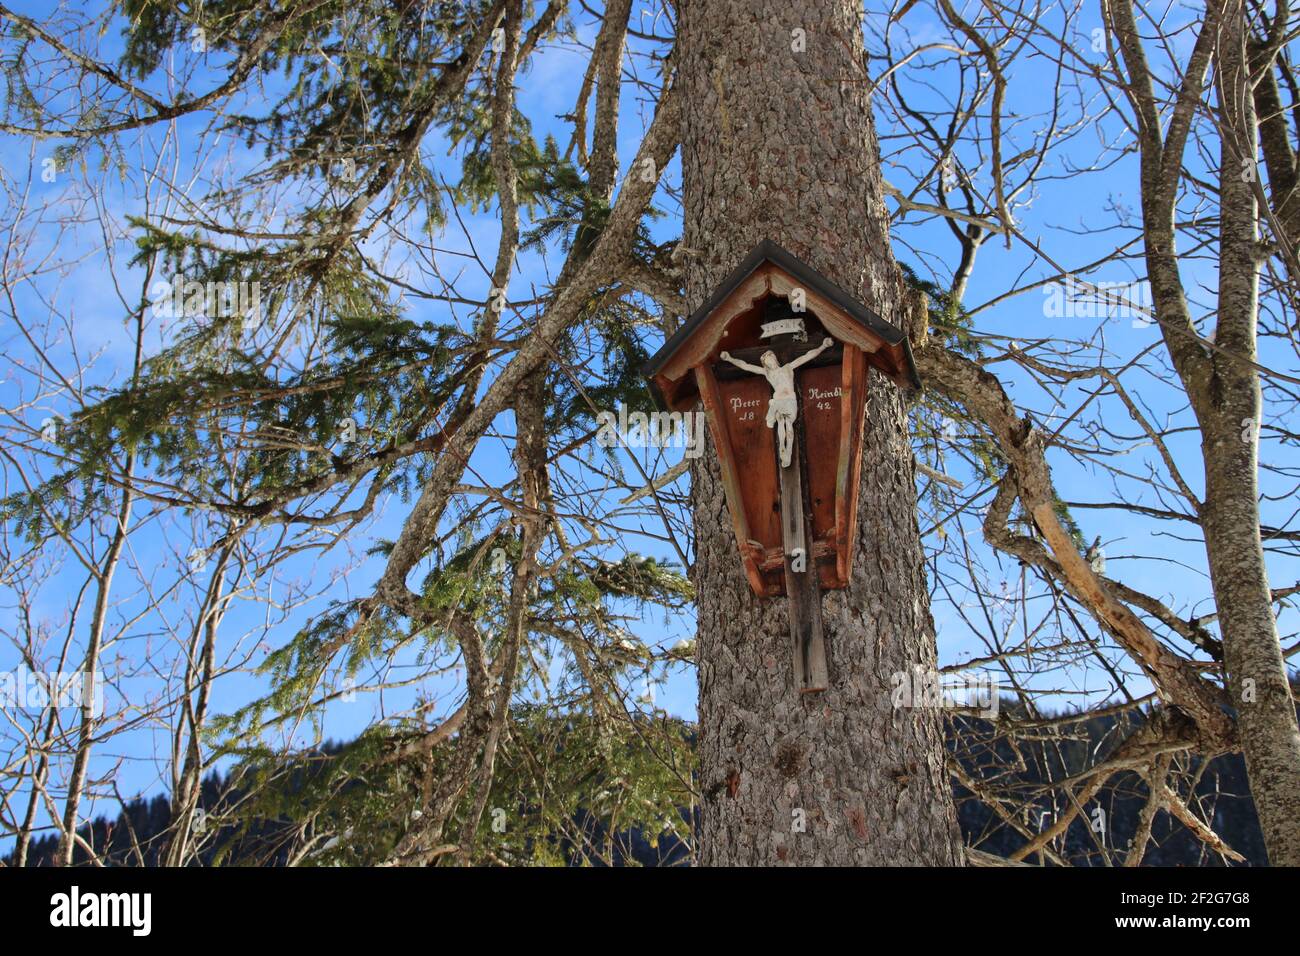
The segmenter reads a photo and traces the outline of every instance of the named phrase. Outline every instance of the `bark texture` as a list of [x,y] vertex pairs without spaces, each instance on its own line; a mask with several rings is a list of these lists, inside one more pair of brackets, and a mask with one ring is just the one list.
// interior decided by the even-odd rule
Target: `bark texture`
[[1258,450],[1261,401],[1259,377],[1253,364],[1257,360],[1256,319],[1258,312],[1258,211],[1253,180],[1240,172],[1255,160],[1257,130],[1247,52],[1245,10],[1236,0],[1222,4],[1218,86],[1221,123],[1219,322],[1207,380],[1200,393],[1190,394],[1201,425],[1206,494],[1201,518],[1222,636],[1228,688],[1237,712],[1242,750],[1271,865],[1300,866],[1300,734],[1277,629],[1259,527]]
[[[934,669],[936,653],[916,517],[914,474],[902,393],[873,372],[864,441],[859,527],[850,588],[823,594],[830,686],[825,693],[800,696],[792,672],[787,601],[756,599],[745,580],[712,447],[692,466],[699,621],[698,652],[702,818],[700,858],[705,865],[958,865],[963,861],[938,711],[892,707],[893,675]],[[867,95],[858,5],[844,0],[819,0],[794,7],[777,0],[685,0],[681,5],[677,83],[683,98],[684,263],[688,306],[693,310],[750,249],[765,237],[780,243],[898,325],[911,304],[890,251],[877,148]]]
[[[1206,498],[1200,502],[1186,492],[1203,529],[1222,641],[1227,688],[1237,717],[1237,733],[1271,864],[1300,866],[1300,735],[1277,630],[1261,541],[1257,478],[1260,400],[1257,345],[1259,245],[1256,145],[1260,133],[1251,91],[1257,86],[1246,65],[1252,60],[1263,71],[1276,55],[1284,30],[1251,52],[1246,7],[1238,0],[1210,2],[1166,125],[1131,1],[1105,6],[1130,81],[1124,88],[1137,117],[1142,183],[1144,253],[1161,334],[1201,429]],[[1205,79],[1214,63],[1217,93],[1216,123],[1221,145],[1218,304],[1212,342],[1201,338],[1192,319],[1179,269],[1175,224],[1185,151],[1201,101],[1207,98]],[[1289,147],[1282,153],[1265,85],[1258,95],[1265,108],[1264,148],[1269,171],[1285,187],[1285,166],[1294,162]],[[1289,214],[1283,198],[1274,194],[1276,227],[1284,236]],[[1285,24],[1285,6],[1276,11]]]

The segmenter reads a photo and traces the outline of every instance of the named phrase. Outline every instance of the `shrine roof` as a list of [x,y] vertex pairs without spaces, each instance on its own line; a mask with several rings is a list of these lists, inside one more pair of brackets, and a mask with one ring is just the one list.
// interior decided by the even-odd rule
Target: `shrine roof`
[[909,342],[904,332],[846,292],[824,275],[773,241],[765,239],[755,247],[715,290],[704,304],[693,313],[644,366],[643,376],[653,380],[708,321],[712,314],[758,270],[766,263],[771,263],[801,286],[828,302],[873,337],[892,355],[897,367],[892,376],[900,383],[919,389],[921,385],[915,366]]

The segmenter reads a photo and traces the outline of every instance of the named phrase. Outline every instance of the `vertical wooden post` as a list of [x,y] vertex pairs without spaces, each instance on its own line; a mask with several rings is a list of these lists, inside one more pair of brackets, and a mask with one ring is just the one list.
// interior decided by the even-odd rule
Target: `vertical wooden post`
[[785,578],[788,603],[796,684],[801,692],[824,691],[828,683],[818,576],[808,540],[803,482],[805,461],[802,420],[797,418],[795,424],[795,446],[790,465],[784,468],[779,467],[783,547],[785,555]]

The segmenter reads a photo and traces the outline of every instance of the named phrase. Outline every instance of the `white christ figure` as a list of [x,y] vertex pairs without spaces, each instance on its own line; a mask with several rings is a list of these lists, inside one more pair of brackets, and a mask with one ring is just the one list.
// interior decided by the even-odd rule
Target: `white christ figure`
[[794,437],[793,425],[798,411],[798,405],[794,381],[795,370],[813,359],[834,344],[834,340],[827,336],[820,346],[802,355],[783,366],[779,364],[775,353],[771,350],[764,352],[760,358],[761,366],[756,366],[734,358],[726,351],[720,352],[720,358],[745,371],[764,376],[773,389],[765,420],[767,427],[777,429],[778,445],[782,469],[791,465]]

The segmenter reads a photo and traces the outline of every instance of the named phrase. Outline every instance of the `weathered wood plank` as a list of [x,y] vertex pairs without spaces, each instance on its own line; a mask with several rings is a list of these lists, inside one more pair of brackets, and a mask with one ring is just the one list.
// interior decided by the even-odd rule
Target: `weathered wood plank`
[[785,571],[796,685],[802,693],[825,690],[828,684],[820,594],[815,563],[806,537],[805,500],[802,478],[805,466],[802,429],[796,422],[796,447],[799,453],[794,456],[789,467],[780,469],[783,542],[786,554]]
[[[839,494],[837,483],[837,465],[842,453],[841,442],[843,397],[842,375],[839,365],[801,368],[797,381],[806,468],[804,473],[805,499],[807,503],[807,537],[815,544],[824,543],[833,549],[837,538],[837,509]],[[820,585],[824,590],[842,586],[838,578],[836,560],[817,563]]]
[[861,440],[864,429],[868,376],[864,355],[853,346],[845,346],[842,366],[841,437],[837,468],[836,491],[835,539],[837,555],[837,577],[844,588],[848,586],[852,555],[852,543],[856,535],[861,469]]
[[752,536],[746,517],[745,502],[731,451],[732,445],[716,382],[706,365],[694,368],[694,374],[710,427],[713,431],[714,445],[718,455],[729,511],[748,580],[755,593],[762,594],[768,590],[756,561],[752,556],[753,547],[748,546]]

